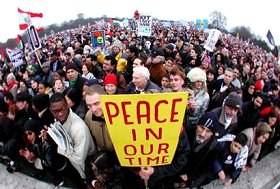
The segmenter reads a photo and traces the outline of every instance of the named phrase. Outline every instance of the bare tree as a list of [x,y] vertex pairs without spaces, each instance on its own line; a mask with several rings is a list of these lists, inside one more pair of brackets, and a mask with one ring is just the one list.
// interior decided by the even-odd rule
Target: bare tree
[[212,27],[217,29],[224,30],[226,29],[227,23],[227,19],[222,13],[218,11],[216,11],[212,12],[209,16],[209,22]]

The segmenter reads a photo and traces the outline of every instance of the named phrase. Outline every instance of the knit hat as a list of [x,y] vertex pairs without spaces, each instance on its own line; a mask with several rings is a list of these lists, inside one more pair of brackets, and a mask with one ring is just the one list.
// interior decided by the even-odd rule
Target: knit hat
[[112,46],[115,47],[122,48],[122,42],[121,41],[116,39],[113,43]]
[[39,67],[37,65],[31,64],[27,66],[27,70],[30,70],[35,72],[38,71]]
[[239,135],[238,133],[234,139],[234,141],[238,143],[243,146],[245,146],[247,143],[248,138],[247,137],[244,133],[239,133]]
[[106,86],[108,84],[115,84],[113,85],[117,86],[117,78],[115,74],[107,74],[104,79],[104,86]]
[[235,92],[231,92],[226,98],[225,101],[225,105],[227,105],[235,108],[239,110],[241,114],[242,112],[242,100],[240,96]]
[[208,112],[204,114],[199,120],[197,124],[198,125],[203,125],[203,126],[208,128],[209,129],[214,133],[215,133],[215,128],[217,127],[218,123],[218,119],[215,113],[213,112]]
[[100,82],[96,79],[88,79],[90,80],[86,80],[84,84],[84,85],[89,86],[91,86],[95,84],[99,84],[100,86]]
[[205,70],[204,72],[201,68],[195,67],[196,68],[192,68],[189,72],[188,71],[187,78],[189,78],[191,82],[195,82],[198,81],[202,82],[206,82],[206,75]]
[[257,80],[255,83],[255,90],[262,91],[264,86],[264,84],[262,80]]
[[66,67],[66,72],[71,69],[73,69],[77,71],[78,73],[79,71],[79,70],[77,66],[73,63],[69,63],[71,64],[67,64]]
[[209,57],[208,55],[204,57],[203,61],[208,62],[206,63],[211,63],[211,60],[210,55]]
[[29,118],[24,124],[24,131],[32,131],[36,133],[37,134],[39,133],[42,128],[42,127],[39,121],[35,119]]
[[256,136],[258,137],[263,135],[267,133],[271,133],[272,131],[271,127],[265,122],[259,122],[256,129],[257,129],[256,132]]
[[174,45],[170,43],[166,45],[166,48],[172,50],[170,51],[174,51]]
[[50,63],[49,62],[45,62],[42,64],[42,68],[50,68]]
[[19,102],[25,101],[29,102],[32,98],[32,96],[27,92],[21,92],[17,93],[16,97],[16,101]]

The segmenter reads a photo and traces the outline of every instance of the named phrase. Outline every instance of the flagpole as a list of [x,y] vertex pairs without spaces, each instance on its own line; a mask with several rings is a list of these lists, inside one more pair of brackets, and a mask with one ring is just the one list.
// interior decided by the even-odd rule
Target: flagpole
[[35,52],[36,57],[41,68],[42,68],[42,65],[37,53],[37,49]]

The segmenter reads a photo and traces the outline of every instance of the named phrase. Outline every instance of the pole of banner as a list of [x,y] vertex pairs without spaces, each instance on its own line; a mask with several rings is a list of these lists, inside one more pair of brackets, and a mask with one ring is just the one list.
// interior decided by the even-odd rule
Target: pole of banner
[[148,184],[148,180],[144,180],[145,188],[145,189],[149,189]]
[[[145,189],[149,189],[148,182],[148,180],[144,180]],[[147,170],[147,167],[144,167],[145,170]]]
[[42,65],[37,53],[37,50],[35,50],[35,54],[38,61],[40,67],[42,68]]
[[202,62],[206,54],[206,50],[205,49],[202,53],[201,60]]

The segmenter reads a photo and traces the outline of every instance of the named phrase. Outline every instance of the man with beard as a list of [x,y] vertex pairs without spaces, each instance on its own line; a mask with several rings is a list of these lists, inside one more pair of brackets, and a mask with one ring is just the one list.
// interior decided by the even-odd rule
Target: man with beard
[[240,132],[245,129],[249,128],[256,127],[258,121],[259,115],[259,109],[261,106],[264,99],[264,96],[260,93],[256,93],[252,99],[251,101],[245,102],[242,106],[242,115],[238,116],[238,122],[237,129],[235,133],[236,134]]

